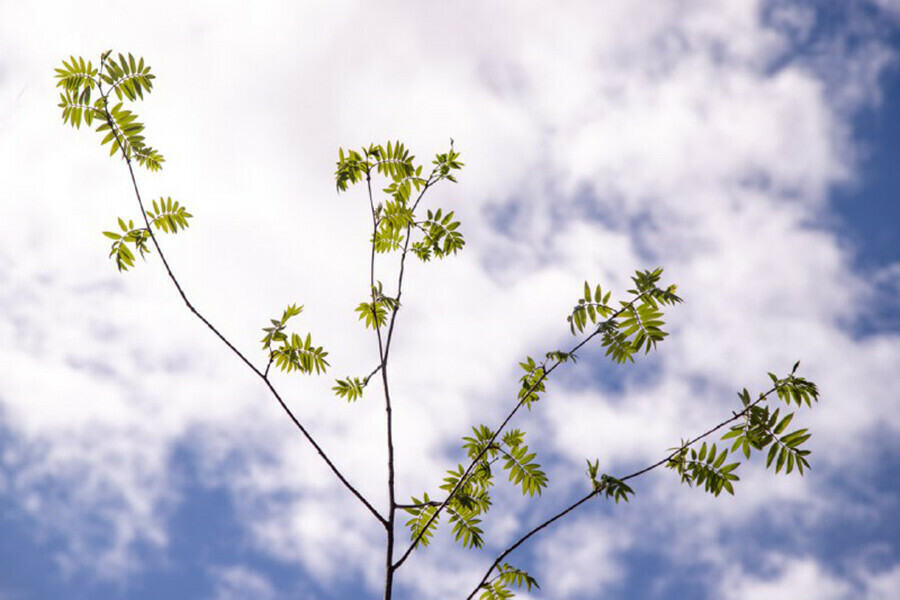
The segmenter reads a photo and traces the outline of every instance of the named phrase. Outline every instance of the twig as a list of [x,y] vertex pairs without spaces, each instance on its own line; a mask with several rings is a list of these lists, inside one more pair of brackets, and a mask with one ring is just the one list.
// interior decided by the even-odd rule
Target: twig
[[[576,502],[532,529],[503,551],[494,561],[486,572],[482,579],[466,599],[471,600],[480,589],[486,584],[491,574],[505,557],[514,551],[526,541],[539,532],[576,509],[590,499],[598,495],[605,489],[601,486],[596,488]],[[622,482],[635,478],[657,468],[670,461],[685,448],[689,447],[729,424],[743,417],[755,406],[767,399],[777,388],[773,387],[738,413],[732,413],[733,416],[721,422],[710,429],[685,443],[662,459],[646,467],[618,479]]]
[[[126,152],[108,110],[104,109],[107,122],[114,134],[116,142],[126,162],[140,210],[154,246],[159,254],[162,263],[169,277],[188,309],[245,364],[264,382],[283,410],[295,426],[312,446],[339,480],[368,510],[379,522],[385,524],[386,520],[352,484],[348,481],[287,405],[267,377],[268,365],[265,373],[261,371],[254,365],[205,317],[192,304],[174,274],[152,230],[140,193],[130,156]],[[104,98],[108,97],[100,86],[100,91]]]
[[[549,369],[544,369],[540,377],[526,390],[521,399],[505,418],[484,447],[472,460],[467,468],[444,500],[415,537],[400,559],[395,564],[395,568],[400,566],[409,556],[432,523],[437,519],[439,515],[462,486],[476,465],[494,443],[505,427],[523,405],[532,392],[564,361],[558,358]],[[611,322],[627,310],[647,292],[642,292],[602,323],[589,335],[569,350],[567,355],[572,355],[602,331],[604,325]]]

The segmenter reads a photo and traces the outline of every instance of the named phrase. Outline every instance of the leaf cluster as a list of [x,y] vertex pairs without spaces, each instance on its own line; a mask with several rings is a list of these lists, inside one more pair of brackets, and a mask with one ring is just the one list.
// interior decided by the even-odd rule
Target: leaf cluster
[[[146,144],[143,134],[144,126],[133,112],[123,108],[123,101],[137,101],[152,90],[154,76],[142,58],[137,59],[130,53],[126,56],[118,53],[118,60],[110,58],[111,50],[102,55],[99,69],[95,69],[90,61],[74,57],[63,61],[61,68],[56,68],[57,87],[62,88],[59,106],[62,110],[62,121],[79,129],[82,122],[90,127],[95,119],[100,122],[96,132],[106,132],[101,144],[111,143],[110,156],[119,151],[126,160],[135,160],[142,166],[152,171],[160,170],[164,158],[158,151]],[[115,94],[119,102],[110,108],[108,101],[110,94]],[[99,97],[92,99],[94,89],[99,90]],[[103,91],[104,83],[109,86]]]
[[396,298],[386,296],[383,291],[383,286],[379,280],[371,289],[371,301],[360,303],[355,310],[358,314],[358,319],[364,322],[366,328],[379,329],[385,326],[387,322],[388,315],[398,309],[400,305]]
[[794,366],[790,375],[785,378],[780,379],[772,373],[767,373],[772,381],[776,391],[777,396],[789,406],[792,402],[796,403],[799,408],[806,404],[806,406],[811,408],[813,402],[818,402],[819,391],[816,384],[804,378],[795,375],[797,369],[800,365],[799,360]]
[[452,531],[457,542],[468,548],[481,547],[483,543],[480,515],[485,514],[491,507],[491,498],[489,489],[493,484],[493,475],[490,461],[482,460],[468,474],[461,463],[457,468],[448,470],[440,488],[451,495],[446,506]]
[[177,234],[179,230],[187,229],[189,225],[188,220],[194,216],[187,212],[186,208],[170,197],[153,201],[153,210],[148,210],[147,214],[151,221],[152,225],[166,233],[170,233]]
[[530,355],[524,362],[520,362],[519,365],[525,372],[520,378],[520,388],[518,394],[519,401],[528,408],[531,409],[531,405],[540,399],[540,395],[546,391],[546,362],[537,363]]
[[[416,213],[421,199],[428,188],[444,179],[456,182],[453,172],[462,168],[458,153],[453,148],[451,139],[451,147],[447,152],[437,154],[433,162],[434,167],[426,178],[423,174],[423,166],[415,164],[415,159],[401,142],[388,142],[385,146],[373,144],[355,151],[340,149],[335,176],[338,191],[346,191],[351,185],[364,181],[368,181],[371,197],[371,180],[374,173],[389,179],[383,190],[389,197],[384,201],[372,206],[375,223],[372,241],[377,254],[410,249],[423,263],[434,257],[442,258],[456,253],[464,247],[465,241],[452,211],[445,213],[442,209],[428,210],[424,219],[417,218]],[[409,238],[414,229],[421,237],[414,241]]]
[[63,59],[62,68],[56,68],[57,88],[64,88],[60,95],[60,102],[58,106],[62,109],[63,122],[79,129],[83,119],[89,127],[93,119],[98,117],[102,118],[102,111],[98,111],[91,101],[92,92],[98,85],[97,78],[99,71],[95,69],[90,61],[86,61],[81,57],[77,58],[73,56],[67,61]]
[[547,487],[548,479],[545,473],[540,469],[540,465],[535,461],[536,453],[530,452],[528,446],[522,442],[524,435],[520,430],[514,430],[503,435],[503,444],[500,449],[504,462],[503,466],[509,473],[509,480],[516,485],[521,485],[522,493],[532,496],[536,493],[540,495],[543,488]]
[[108,59],[109,53],[103,63],[105,72],[100,74],[100,78],[110,86],[110,90],[115,93],[118,100],[126,99],[132,101],[143,98],[143,94],[152,90],[154,76],[150,71],[150,67],[144,63],[144,58],[136,60],[130,52],[127,58],[120,53],[118,55],[118,61]]
[[513,587],[521,590],[523,587],[529,591],[533,588],[540,588],[536,579],[525,571],[506,563],[496,566],[497,574],[492,579],[481,586],[482,592],[479,596],[480,600],[505,600],[514,597],[514,593],[508,588]]
[[809,468],[808,456],[810,451],[801,447],[811,436],[805,427],[786,433],[795,413],[782,414],[780,407],[773,410],[765,403],[772,392],[789,405],[793,402],[800,406],[809,405],[818,399],[818,390],[814,383],[796,375],[799,361],[787,377],[780,379],[773,374],[769,374],[774,386],[769,392],[763,393],[754,401],[746,388],[737,394],[744,409],[731,420],[740,419],[739,423],[731,426],[721,439],[731,443],[730,448],[718,450],[715,443],[708,447],[704,441],[699,450],[689,448],[690,444],[683,441],[666,462],[666,467],[674,470],[681,475],[681,481],[690,485],[704,485],[704,490],[717,496],[724,490],[734,495],[732,482],[740,479],[732,472],[741,464],[736,462],[726,464],[726,456],[739,450],[746,460],[750,458],[753,451],[763,451],[768,448],[766,463],[767,469],[774,464],[776,474],[784,469],[786,474],[796,469],[802,475],[805,468]]
[[629,501],[629,494],[634,495],[633,489],[622,480],[606,474],[599,474],[599,458],[593,461],[587,460],[587,473],[591,482],[594,492],[603,495],[607,498],[613,498],[618,505],[620,500],[625,502]]
[[267,333],[261,341],[263,345],[264,350],[270,349],[274,343],[283,342],[287,340],[287,336],[284,332],[287,323],[291,318],[300,314],[303,309],[303,305],[291,304],[284,309],[281,319],[271,319],[272,326],[262,329]]
[[[373,242],[377,253],[386,253],[402,248],[408,228],[414,222],[414,213],[408,205],[405,200],[391,199],[376,209],[376,219],[378,226],[375,232]],[[386,191],[391,190],[390,186]],[[392,183],[392,187],[397,185]]]
[[421,500],[412,496],[412,506],[403,508],[404,511],[412,515],[412,518],[407,521],[406,526],[411,530],[411,540],[418,540],[416,544],[420,543],[424,547],[428,546],[436,529],[438,519],[434,517],[439,504],[432,501],[426,491]]
[[459,161],[460,154],[454,150],[454,144],[451,138],[449,152],[437,154],[433,162],[438,177],[443,178],[455,183],[457,181],[452,172],[460,170],[465,164]]
[[666,462],[666,467],[679,473],[682,482],[692,486],[704,486],[705,491],[717,496],[724,490],[734,496],[734,491],[732,481],[736,481],[740,478],[732,473],[740,464],[740,462],[724,464],[730,452],[724,448],[719,454],[715,444],[708,448],[705,441],[699,451],[688,447],[687,443],[683,441],[681,447],[671,449],[678,451]]
[[312,344],[310,333],[304,338],[296,333],[292,333],[289,341],[283,342],[281,346],[271,351],[271,357],[279,368],[286,372],[296,370],[305,374],[324,373],[329,365],[326,359],[328,352],[324,351],[322,347],[317,347]]
[[[113,240],[109,256],[114,259],[119,271],[125,271],[134,266],[135,251],[143,258],[151,251],[148,244],[151,238],[149,228],[136,228],[131,220],[126,224],[124,220],[119,217],[118,221],[120,232],[106,231],[102,232],[105,237]],[[184,230],[189,226],[188,219],[193,217],[176,200],[162,198],[158,201],[153,201],[153,211],[146,211],[152,226],[166,233],[177,233],[179,228]],[[134,252],[129,248],[128,243],[134,247]]]
[[567,319],[573,336],[583,332],[590,323],[601,337],[601,344],[606,350],[605,354],[617,363],[634,362],[633,355],[642,350],[647,353],[668,335],[662,328],[665,324],[661,307],[683,301],[674,293],[675,285],[662,288],[658,286],[663,270],[658,268],[652,271],[637,271],[632,278],[635,287],[627,291],[633,298],[628,301],[619,301],[619,309],[614,309],[610,302],[611,292],[604,293],[600,285],[592,289],[589,283],[585,281],[583,296],[579,299]]
[[[455,539],[467,548],[481,547],[483,543],[480,515],[488,511],[491,503],[489,488],[493,483],[489,465],[481,465],[466,476],[463,466],[459,465],[457,470],[448,470],[441,488],[449,493],[457,489],[447,502],[446,506]],[[439,523],[440,516],[436,513],[441,504],[432,502],[428,494],[424,492],[422,501],[412,496],[412,506],[402,508],[413,517],[405,524],[410,530],[410,539],[417,545],[427,546]]]
[[145,138],[142,134],[145,126],[137,120],[137,115],[131,111],[123,108],[123,102],[118,103],[107,111],[104,98],[102,102],[105,121],[97,128],[97,132],[108,132],[102,140],[101,145],[113,142],[110,149],[110,157],[120,150],[126,160],[134,159],[142,166],[152,171],[159,171],[164,158],[158,151],[145,144]]
[[599,319],[605,319],[615,312],[609,304],[611,292],[604,293],[599,283],[592,292],[590,284],[585,280],[583,297],[579,298],[571,313],[567,318],[571,333],[575,335],[583,332],[589,320],[591,324],[596,324]]
[[465,241],[462,233],[458,231],[461,222],[453,220],[454,212],[450,211],[443,215],[442,209],[438,209],[434,212],[428,210],[426,214],[426,220],[420,223],[416,223],[416,227],[422,231],[424,235],[423,239],[416,242],[412,245],[412,250],[421,261],[426,262],[433,256],[441,259],[451,254],[455,254],[464,247]]
[[149,229],[143,228],[136,228],[131,220],[127,223],[120,217],[118,223],[121,233],[110,231],[104,231],[103,235],[113,240],[109,257],[114,259],[118,270],[125,271],[134,266],[135,257],[134,252],[128,247],[129,243],[134,246],[135,251],[139,253],[142,258],[151,251],[148,245],[150,237]]
[[421,168],[414,165],[415,158],[401,142],[394,142],[388,141],[385,146],[373,144],[363,148],[359,151],[339,149],[339,158],[335,174],[337,189],[345,192],[351,185],[370,178],[373,170],[391,179],[396,183],[400,183],[409,178],[421,176]]
[[338,397],[344,398],[349,402],[354,402],[362,397],[364,389],[368,383],[367,379],[356,377],[348,377],[344,379],[337,379],[336,384],[332,389]]
[[[497,441],[498,435],[484,424],[472,428],[472,435],[463,437],[463,448],[473,463],[472,468],[468,470],[460,463],[455,469],[448,470],[440,488],[447,493],[446,509],[455,539],[467,548],[483,546],[481,516],[487,513],[492,505],[490,491],[494,480],[493,466],[498,460],[502,460],[502,468],[509,472],[508,480],[519,487],[524,495],[533,496],[540,493],[548,485],[548,478],[536,461],[536,453],[530,451],[524,440],[524,432],[517,429],[506,432]],[[436,513],[436,508],[419,502],[418,498],[412,498],[413,506],[403,509],[414,516],[407,523],[413,540],[419,539],[426,546],[439,519],[431,517]],[[424,503],[428,503],[428,494],[424,494]]]
[[271,326],[263,328],[265,335],[261,341],[263,350],[269,350],[269,361],[285,372],[298,371],[305,374],[324,373],[329,365],[326,359],[329,353],[321,347],[314,346],[311,339],[311,334],[307,333],[305,338],[295,332],[289,335],[285,332],[286,325],[289,320],[302,312],[303,306],[292,304],[284,310],[281,319],[270,319]]
[[57,81],[57,87],[61,87],[66,91],[77,92],[86,88],[92,90],[97,83],[98,70],[94,68],[90,61],[86,61],[81,57],[77,58],[71,55],[69,61],[63,60],[63,68],[55,68]]
[[[760,399],[751,404],[749,392],[745,388],[738,395],[744,408],[744,418],[741,424],[732,426],[722,439],[733,439],[732,450],[741,449],[746,458],[750,458],[751,450],[762,451],[771,444],[767,457],[767,469],[775,462],[777,474],[783,467],[788,474],[796,467],[802,476],[804,468],[810,467],[807,458],[811,451],[800,448],[811,436],[806,427],[784,434],[795,413],[780,416],[780,409],[771,410],[768,406],[761,404],[768,394],[760,394]],[[799,407],[811,407],[813,402],[817,402],[819,394],[817,386],[812,382],[795,374],[799,366],[799,360],[787,377],[780,378],[769,372],[776,395],[789,406],[794,403]]]

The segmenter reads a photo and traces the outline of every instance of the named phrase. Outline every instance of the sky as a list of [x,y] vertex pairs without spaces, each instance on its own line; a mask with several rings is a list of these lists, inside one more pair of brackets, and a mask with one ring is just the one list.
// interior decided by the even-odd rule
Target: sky
[[[768,473],[759,458],[742,466],[735,496],[711,497],[658,470],[633,481],[636,496],[627,504],[593,500],[509,557],[536,576],[542,588],[520,598],[887,600],[900,596],[900,242],[900,61],[900,3],[894,0],[564,2],[231,2],[0,2],[0,435],[0,600],[181,598],[195,600],[380,598],[383,530],[334,478],[255,377],[184,307],[155,254],[124,275],[116,272],[103,231],[139,216],[125,165],[101,147],[99,134],[62,125],[52,70],[71,54],[95,60],[109,48],[143,57],[156,73],[154,92],[133,108],[147,125],[147,140],[167,157],[162,171],[136,173],[144,197],[179,199],[195,216],[187,233],[160,239],[172,268],[196,307],[258,365],[264,365],[260,330],[289,303],[305,305],[296,325],[329,350],[329,376],[274,375],[278,390],[349,480],[379,508],[386,504],[383,405],[374,389],[354,405],[333,397],[333,378],[369,372],[377,345],[352,312],[368,288],[368,200],[361,188],[337,195],[332,177],[338,149],[399,138],[426,164],[453,139],[465,165],[457,183],[436,187],[426,201],[457,213],[468,243],[458,257],[409,267],[392,357],[398,496],[437,494],[444,471],[463,459],[459,440],[476,424],[496,425],[515,401],[519,360],[573,344],[565,319],[586,280],[622,295],[634,270],[662,266],[686,302],[669,311],[670,338],[634,365],[612,365],[595,346],[552,378],[543,401],[516,420],[551,480],[537,501],[498,479],[481,551],[464,551],[443,531],[399,571],[395,598],[465,598],[503,547],[590,489],[584,459],[598,457],[604,473],[624,474],[661,459],[682,438],[706,430],[738,408],[737,390],[766,390],[769,370],[784,375],[799,358],[801,374],[818,383],[822,401],[793,420],[811,430],[812,469],[803,478]],[[390,260],[377,272],[392,281]]]

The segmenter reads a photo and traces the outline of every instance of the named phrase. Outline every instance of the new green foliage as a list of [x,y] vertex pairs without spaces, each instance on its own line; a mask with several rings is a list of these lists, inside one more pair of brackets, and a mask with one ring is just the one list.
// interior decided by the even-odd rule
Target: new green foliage
[[[524,362],[520,362],[519,365],[525,372],[520,378],[520,382],[521,386],[518,393],[518,397],[525,406],[530,409],[532,404],[540,399],[540,395],[546,391],[546,362],[536,363],[534,359],[529,356]],[[558,357],[556,362],[561,362]]]
[[104,230],[103,235],[113,240],[109,257],[114,259],[119,271],[125,271],[134,266],[135,257],[128,244],[132,245],[142,258],[151,251],[146,244],[150,238],[147,228],[136,228],[132,220],[127,223],[120,217],[118,223],[121,233]]
[[730,494],[734,495],[733,481],[739,480],[738,476],[732,473],[740,464],[739,462],[724,464],[729,454],[728,450],[724,448],[718,453],[715,444],[708,448],[705,441],[699,450],[687,447],[687,442],[683,442],[677,449],[677,453],[666,463],[667,468],[673,469],[680,474],[682,482],[691,485],[704,486],[704,490],[717,496],[724,490]]
[[[144,138],[144,125],[128,106],[152,91],[155,77],[142,57],[104,52],[96,66],[82,58],[70,57],[56,71],[63,122],[78,129],[83,123],[104,134],[101,143],[124,159],[132,179],[144,226],[118,218],[118,231],[102,232],[112,243],[110,254],[120,272],[133,268],[137,254],[144,258],[153,244],[186,306],[262,379],[290,418],[344,487],[358,499],[386,531],[385,596],[390,598],[393,576],[412,551],[429,546],[445,512],[450,535],[466,550],[491,546],[484,528],[494,504],[491,492],[497,471],[530,501],[538,501],[550,483],[534,449],[540,443],[525,444],[526,432],[511,425],[519,410],[555,410],[548,400],[548,380],[559,367],[577,361],[582,350],[591,343],[615,363],[628,363],[653,350],[666,338],[664,309],[682,302],[673,284],[662,284],[662,268],[635,271],[631,288],[615,301],[612,292],[586,282],[566,321],[577,340],[569,349],[549,349],[539,361],[528,355],[521,363],[516,397],[509,399],[502,421],[493,427],[482,423],[461,439],[465,459],[446,472],[435,493],[424,492],[406,505],[396,502],[388,362],[397,315],[402,309],[405,258],[410,252],[423,262],[458,254],[466,244],[455,210],[424,205],[426,193],[441,181],[454,182],[463,165],[451,139],[447,151],[436,154],[427,170],[401,142],[390,141],[353,150],[340,149],[334,174],[337,191],[346,192],[355,184],[364,183],[371,217],[369,282],[355,313],[377,340],[378,364],[366,377],[352,376],[335,380],[334,394],[352,403],[360,399],[375,374],[380,372],[387,418],[389,500],[386,514],[378,510],[351,484],[277,393],[269,374],[272,364],[286,373],[321,374],[329,368],[329,353],[312,342],[312,334],[288,331],[288,324],[304,310],[302,305],[290,304],[263,329],[264,368],[255,366],[190,303],[159,247],[156,233],[176,234],[188,228],[193,215],[171,197],[159,197],[146,209],[134,178],[133,163],[156,172],[165,160]],[[778,473],[809,468],[807,442],[811,435],[805,427],[789,430],[796,413],[769,406],[769,398],[776,397],[788,406],[811,407],[820,395],[815,384],[796,374],[799,362],[785,378],[770,374],[773,387],[753,400],[746,388],[738,394],[741,406],[724,421],[696,437],[680,441],[663,459],[633,473],[616,476],[601,472],[599,459],[587,460],[588,485],[579,501],[554,511],[553,516],[523,532],[495,558],[467,598],[511,599],[517,590],[538,590],[538,583],[529,573],[504,561],[506,557],[539,533],[595,497],[627,502],[635,495],[631,480],[662,466],[677,472],[682,482],[718,496],[724,491],[734,495],[735,469],[755,452],[766,451],[766,464]],[[400,257],[396,283],[388,292],[375,275],[378,256],[394,252]],[[406,511],[410,542],[405,551],[394,553],[395,512]],[[724,445],[706,440],[724,429]]]
[[528,446],[522,443],[512,444],[505,439],[501,447],[501,454],[504,461],[504,469],[509,470],[509,480],[515,484],[520,485],[523,493],[532,496],[536,493],[540,496],[541,490],[547,486],[548,480],[544,472],[540,469],[540,465],[535,461],[536,453],[529,451]]
[[628,494],[634,494],[633,489],[622,480],[607,474],[600,474],[599,469],[599,458],[593,461],[587,460],[587,472],[592,485],[592,495],[603,495],[607,498],[611,498],[618,504],[620,500],[627,502],[629,499]]
[[[463,167],[451,141],[451,147],[447,152],[437,154],[432,162],[433,168],[427,176],[423,176],[424,166],[415,164],[415,159],[401,142],[389,142],[385,145],[372,144],[357,151],[340,149],[335,176],[336,186],[339,191],[347,191],[351,185],[364,181],[368,182],[370,191],[373,174],[387,178],[387,185],[381,190],[388,196],[377,202],[372,198],[374,228],[372,242],[375,252],[380,253],[412,251],[423,263],[434,257],[442,258],[458,253],[465,245],[465,238],[459,229],[460,222],[454,219],[454,212],[441,209],[427,209],[423,219],[417,210],[425,192],[441,180],[456,182],[454,172]],[[379,321],[377,307],[365,308],[361,306],[356,310],[370,315],[365,319],[370,328]]]
[[795,413],[780,414],[781,409],[777,408],[773,411],[765,402],[773,392],[790,407],[792,401],[799,407],[811,407],[813,402],[817,402],[819,394],[817,385],[795,374],[799,365],[798,361],[789,375],[781,379],[769,372],[773,386],[767,393],[761,393],[756,402],[751,402],[749,392],[745,389],[738,395],[744,408],[741,414],[741,423],[732,426],[728,432],[722,436],[722,440],[732,440],[731,451],[740,450],[748,460],[753,450],[762,451],[769,447],[766,462],[767,469],[774,461],[776,474],[784,468],[786,473],[791,473],[796,467],[801,476],[809,464],[807,457],[811,451],[800,447],[812,436],[806,428],[797,429],[789,433],[784,433],[792,421]]
[[281,319],[270,319],[271,326],[263,328],[266,334],[261,341],[263,350],[268,350],[269,364],[274,364],[284,372],[298,371],[305,374],[317,374],[324,373],[329,365],[326,359],[328,352],[312,343],[311,334],[307,333],[305,337],[296,333],[287,334],[285,330],[287,322],[293,317],[300,314],[304,310],[302,306],[291,304],[284,310]]
[[665,324],[660,306],[672,305],[683,301],[675,292],[676,286],[657,287],[664,269],[658,268],[652,271],[637,271],[632,278],[635,287],[627,291],[632,297],[629,301],[621,300],[617,310],[610,303],[611,292],[607,291],[605,296],[599,284],[592,290],[588,282],[584,282],[584,292],[567,319],[573,336],[583,333],[589,323],[594,326],[594,331],[601,335],[601,346],[607,350],[605,354],[617,363],[634,362],[633,355],[642,349],[647,353],[669,334],[661,330]]
[[443,258],[451,254],[455,254],[463,248],[465,241],[461,233],[457,229],[461,223],[453,220],[454,212],[450,211],[443,215],[441,208],[435,212],[427,211],[425,220],[414,224],[424,235],[423,239],[413,244],[413,251],[423,262],[429,260],[433,256]]
[[[118,61],[110,58],[110,51],[102,54],[99,69],[93,68],[92,63],[81,58],[71,57],[69,61],[63,61],[63,67],[56,69],[57,87],[63,88],[58,106],[62,109],[63,121],[79,129],[82,122],[89,126],[96,120],[100,123],[96,130],[101,133],[106,132],[101,144],[111,143],[110,156],[119,153],[127,160],[135,160],[140,165],[152,171],[158,171],[165,159],[158,151],[146,144],[143,134],[144,126],[138,119],[137,115],[124,107],[124,101],[132,102],[143,99],[144,94],[152,90],[154,76],[142,58],[137,60],[130,53],[126,56],[118,53]],[[109,94],[114,94],[119,102],[110,107]],[[93,90],[97,90],[97,97],[92,101]]]
[[439,504],[431,501],[427,493],[424,493],[422,501],[415,497],[412,498],[412,506],[402,509],[413,516],[405,523],[411,532],[410,540],[415,544],[420,544],[427,547],[431,539],[437,526],[436,512]]
[[147,215],[151,220],[151,224],[166,233],[170,233],[177,234],[179,230],[187,229],[189,225],[188,220],[193,216],[182,206],[177,201],[173,201],[171,197],[165,199],[155,200],[152,202],[153,210],[148,210]]
[[336,385],[332,388],[339,397],[344,398],[349,402],[356,401],[362,397],[364,388],[367,384],[366,380],[355,377],[348,377],[348,378],[336,380]]
[[399,301],[395,298],[384,295],[382,283],[380,281],[371,287],[371,301],[361,303],[355,310],[358,314],[359,320],[364,321],[366,328],[379,329],[384,327],[387,322],[389,315],[399,308]]
[[480,600],[500,600],[512,598],[516,595],[508,588],[513,587],[519,589],[524,588],[529,591],[540,588],[536,580],[524,570],[515,567],[507,563],[504,563],[496,568],[496,575],[488,582],[483,586]]

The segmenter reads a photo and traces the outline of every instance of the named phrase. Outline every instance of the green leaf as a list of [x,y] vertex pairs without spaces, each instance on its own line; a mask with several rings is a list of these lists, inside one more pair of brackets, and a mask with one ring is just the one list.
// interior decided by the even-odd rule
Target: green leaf
[[497,577],[500,581],[509,586],[513,586],[519,589],[525,588],[530,592],[532,588],[541,589],[537,581],[525,571],[515,567],[506,562],[498,567],[499,572]]
[[767,457],[766,463],[766,467],[769,468],[777,454],[780,446],[774,443],[770,448]]
[[430,505],[431,500],[426,492],[421,501],[412,496],[411,503],[414,508],[404,508],[403,510],[414,516],[406,522],[406,526],[411,530],[410,541],[417,540],[416,545],[420,544],[424,547],[428,546],[439,521],[439,516],[431,520],[437,509],[437,506]]
[[374,304],[370,302],[362,302],[355,310],[359,315],[359,320],[364,321],[367,328],[377,329],[383,327],[387,322],[387,311],[382,302],[375,302]]
[[599,483],[604,495],[608,498],[613,498],[618,505],[619,500],[629,501],[628,494],[634,494],[633,489],[621,480],[608,475],[602,475]]
[[164,199],[154,200],[152,204],[154,210],[148,210],[147,214],[151,221],[151,225],[166,233],[178,234],[179,229],[184,230],[189,226],[188,219],[194,217],[178,202],[169,197]]
[[481,547],[483,544],[483,531],[479,526],[481,520],[474,516],[474,512],[461,505],[457,502],[451,500],[446,509],[449,515],[449,521],[456,541],[460,542],[464,547],[471,548]]
[[794,415],[793,413],[789,413],[777,424],[773,430],[774,434],[778,435],[782,433],[786,428],[791,421]]
[[[497,455],[498,449],[496,444],[491,445],[491,441],[494,436],[494,432],[485,425],[481,424],[478,428],[474,427],[472,429],[474,435],[463,437],[463,449],[466,450],[468,457],[473,460],[483,456],[489,459],[493,458]],[[503,435],[503,439],[504,443],[516,442],[517,440],[521,440],[522,433],[518,430],[512,430]]]
[[528,453],[528,447],[523,444],[511,446],[508,452],[502,452],[505,459],[504,468],[509,471],[509,480],[515,484],[520,485],[523,493],[532,496],[536,493],[540,495],[543,488],[547,486],[548,480],[545,473],[540,470],[540,465],[534,461],[535,453]]
[[336,384],[332,389],[339,397],[344,398],[349,402],[353,402],[362,397],[364,388],[367,384],[366,380],[355,377],[336,380]]

